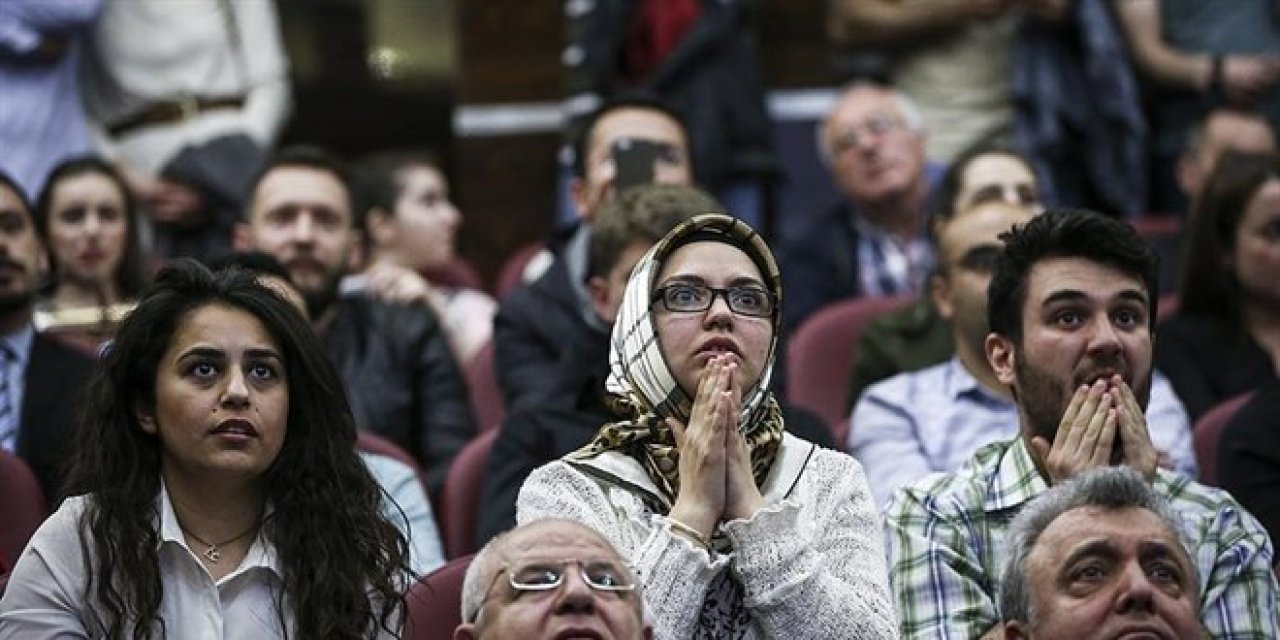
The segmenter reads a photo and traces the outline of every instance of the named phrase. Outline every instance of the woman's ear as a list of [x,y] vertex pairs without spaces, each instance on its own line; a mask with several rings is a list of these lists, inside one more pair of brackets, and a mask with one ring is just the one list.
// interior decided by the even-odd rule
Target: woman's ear
[[135,414],[136,420],[143,431],[149,434],[156,435],[158,430],[154,416],[151,415],[139,409],[135,409]]
[[365,219],[365,227],[362,231],[367,234],[367,240],[374,249],[390,246],[394,243],[398,230],[393,215],[382,207],[373,207],[367,213]]

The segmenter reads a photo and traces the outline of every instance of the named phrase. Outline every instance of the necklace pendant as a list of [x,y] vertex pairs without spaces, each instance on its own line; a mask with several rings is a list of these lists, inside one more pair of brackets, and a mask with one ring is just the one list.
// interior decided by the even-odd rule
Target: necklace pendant
[[201,554],[212,564],[216,564],[220,559],[220,551],[216,545],[211,545]]

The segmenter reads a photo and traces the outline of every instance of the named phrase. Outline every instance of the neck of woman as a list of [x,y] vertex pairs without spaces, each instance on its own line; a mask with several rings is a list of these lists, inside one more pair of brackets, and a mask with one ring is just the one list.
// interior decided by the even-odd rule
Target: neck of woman
[[[165,486],[179,524],[186,533],[208,544],[218,544],[252,530],[261,521],[265,506],[265,496],[259,481],[227,483],[219,479],[201,478],[190,478],[180,474],[164,473]],[[248,534],[235,542],[243,543],[246,551],[253,536]]]
[[64,279],[55,289],[51,298],[54,307],[58,309],[91,307],[113,305],[120,301],[119,293],[115,283],[110,281],[100,282],[83,282]]

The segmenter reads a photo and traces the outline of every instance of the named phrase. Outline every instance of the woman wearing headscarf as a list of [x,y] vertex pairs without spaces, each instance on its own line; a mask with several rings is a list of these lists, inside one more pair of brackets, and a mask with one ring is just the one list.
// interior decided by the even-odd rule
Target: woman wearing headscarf
[[520,490],[517,519],[521,524],[550,516],[576,519],[600,532],[636,567],[657,637],[824,638],[892,638],[898,635],[888,590],[879,522],[860,465],[852,458],[789,435],[768,384],[775,360],[781,296],[779,270],[766,244],[748,225],[725,215],[699,215],[673,230],[644,256],[631,275],[611,340],[608,386],[624,419],[605,425],[589,445],[535,471]]

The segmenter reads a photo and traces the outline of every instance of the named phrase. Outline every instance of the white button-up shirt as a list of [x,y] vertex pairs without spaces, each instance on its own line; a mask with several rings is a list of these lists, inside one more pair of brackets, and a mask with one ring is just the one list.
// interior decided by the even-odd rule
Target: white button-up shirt
[[[216,582],[186,543],[166,490],[162,486],[158,501],[160,520],[158,557],[163,594],[158,614],[165,626],[165,638],[186,640],[235,638],[254,639],[284,638],[285,634],[274,605],[282,586],[282,573],[274,548],[261,536],[257,537],[239,567]],[[86,495],[70,498],[40,527],[18,560],[0,604],[0,639],[101,637],[107,628],[96,597],[84,594],[88,579],[85,560],[79,541],[80,519],[85,509]],[[290,626],[290,637],[295,635],[286,602],[285,619]],[[132,625],[127,625],[126,634],[131,633]]]

